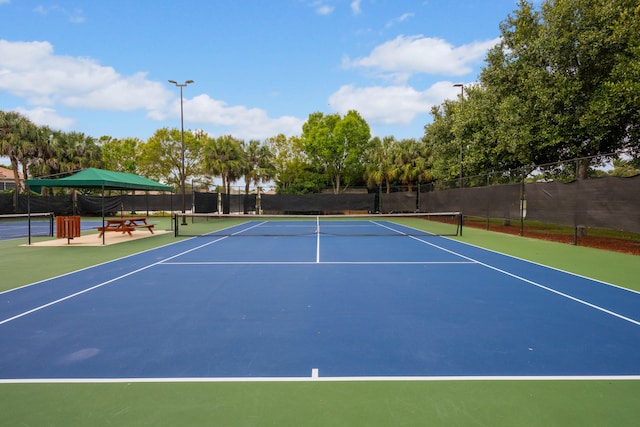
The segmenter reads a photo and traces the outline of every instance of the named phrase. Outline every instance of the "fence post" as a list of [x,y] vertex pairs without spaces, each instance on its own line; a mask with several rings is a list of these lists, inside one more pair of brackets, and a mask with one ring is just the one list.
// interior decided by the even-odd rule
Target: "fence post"
[[520,204],[520,236],[524,236],[524,224],[526,197],[526,186],[525,188],[526,171],[523,166],[522,171],[521,187]]

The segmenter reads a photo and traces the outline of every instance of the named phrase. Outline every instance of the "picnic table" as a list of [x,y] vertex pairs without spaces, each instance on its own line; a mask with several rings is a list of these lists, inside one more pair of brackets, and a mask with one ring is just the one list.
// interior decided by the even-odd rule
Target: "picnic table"
[[109,231],[126,233],[132,236],[132,231],[141,228],[147,228],[153,235],[153,230],[154,224],[147,224],[147,217],[121,217],[119,218],[113,218],[105,219],[105,223],[104,227],[98,227],[99,233],[98,237],[102,237],[105,232],[111,232]]

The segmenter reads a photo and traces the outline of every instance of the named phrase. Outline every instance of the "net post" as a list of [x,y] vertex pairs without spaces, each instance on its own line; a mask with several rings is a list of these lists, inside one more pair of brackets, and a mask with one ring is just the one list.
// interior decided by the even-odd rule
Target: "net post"
[[[27,201],[28,223],[28,245],[31,245],[31,216],[30,195],[30,189],[28,185],[27,184],[26,190],[27,188]],[[16,202],[16,207],[18,203],[18,199],[19,187],[17,187],[15,192],[16,196],[15,200]]]
[[463,216],[462,212],[459,212],[458,215],[458,224],[459,236],[462,236],[463,234]]
[[174,233],[174,237],[178,237],[179,233],[178,228],[178,214],[174,213],[173,217]]
[[49,237],[53,237],[54,235],[54,230],[55,214],[54,212],[50,212],[49,215],[49,229],[50,227],[49,233]]

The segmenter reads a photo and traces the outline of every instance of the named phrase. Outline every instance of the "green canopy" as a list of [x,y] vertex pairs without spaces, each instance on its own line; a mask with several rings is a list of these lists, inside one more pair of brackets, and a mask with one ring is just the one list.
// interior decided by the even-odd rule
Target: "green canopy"
[[89,168],[67,177],[55,179],[27,179],[26,182],[30,187],[54,187],[77,188],[93,188],[129,190],[143,190],[172,191],[171,187],[134,174],[110,171],[101,169]]
[[[102,211],[102,225],[104,228],[105,222],[104,190],[141,190],[172,191],[171,187],[134,174],[124,173],[92,168],[88,168],[67,177],[55,179],[27,179],[26,184],[33,190],[38,192],[41,187],[88,188],[97,188],[101,189],[103,202]],[[28,213],[31,213],[29,193],[28,191]],[[31,229],[29,225],[29,244],[31,244]],[[106,233],[103,233],[102,240],[105,245],[105,237]],[[29,216],[29,224],[31,220]]]

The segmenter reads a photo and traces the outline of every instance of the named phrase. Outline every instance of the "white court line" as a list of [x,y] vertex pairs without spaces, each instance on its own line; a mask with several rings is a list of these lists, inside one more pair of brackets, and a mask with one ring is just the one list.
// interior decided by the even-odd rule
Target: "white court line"
[[220,238],[196,247],[190,249],[169,257],[164,260],[153,263],[122,275],[77,292],[39,306],[11,317],[0,321],[0,325],[4,324],[54,305],[73,298],[99,288],[150,268],[162,264],[165,260],[170,260],[191,252],[213,244],[228,238],[230,236],[225,236]]
[[317,216],[316,219],[316,233],[317,239],[316,237],[317,242],[316,247],[316,263],[320,263],[320,225],[319,216]]
[[0,291],[0,295],[7,294],[23,289],[30,287],[36,286],[49,281],[57,279],[91,269],[113,263],[129,258],[133,257],[149,252],[164,248],[181,243],[182,242],[178,241],[156,247],[151,248],[146,250],[128,255],[85,267],[66,273],[44,279],[31,283],[20,286],[16,288],[10,289],[4,291]]
[[[41,284],[50,281],[91,269],[113,263],[129,258],[160,249],[179,244],[183,241],[178,241],[163,245],[147,249],[140,252],[135,253],[96,264],[85,267],[66,273],[44,279],[31,283],[20,286],[16,288],[0,291],[0,295],[7,294],[23,289]],[[233,225],[216,231],[216,232],[235,227],[237,225]],[[208,243],[211,244],[223,239],[218,239]],[[197,249],[207,245],[202,245],[195,249]],[[186,240],[196,239],[196,237],[191,238]],[[229,237],[227,236],[218,236],[221,237]],[[239,233],[246,230],[243,230],[237,233]],[[181,253],[183,254],[189,251]],[[171,257],[166,259],[172,259]],[[263,225],[266,221],[262,223]]]
[[163,265],[312,265],[316,264],[335,265],[431,265],[464,264],[476,264],[475,262],[467,261],[321,261],[235,261],[204,261],[192,262],[188,261],[186,262],[162,262]]
[[[0,325],[4,324],[54,305],[102,287],[119,280],[158,265],[160,265],[167,261],[202,248],[216,243],[226,239],[231,236],[221,236],[222,237],[182,252],[167,258],[164,260],[153,263],[135,270],[85,289],[31,309],[11,317],[0,321]],[[233,236],[264,224],[263,222],[231,234]]]
[[[314,368],[310,377],[189,377],[167,378],[66,378],[0,379],[0,384],[92,383],[170,383],[181,382],[204,383],[220,383],[229,382],[246,383],[269,382],[307,382],[311,381],[344,382],[423,381],[600,381],[613,381],[640,380],[640,375],[602,375],[510,376],[356,376],[334,377],[320,377],[317,368]],[[478,264],[567,298],[636,324],[640,324],[636,321],[568,295],[458,253],[413,236],[406,235],[412,239],[468,260],[464,262],[369,262],[356,264]],[[120,279],[160,264],[176,265],[185,264],[213,264],[211,263],[175,263],[167,261],[226,239],[230,236],[224,236],[218,239],[190,249],[157,262],[86,289],[11,318],[0,321],[0,325],[23,316],[114,282]],[[270,262],[265,264],[316,264],[311,262],[301,263],[276,263]],[[354,264],[350,262],[329,262],[325,264]],[[404,234],[397,230],[378,224],[391,230]],[[250,228],[235,233],[242,233]],[[218,263],[222,264],[236,264],[234,263]]]
[[494,381],[630,381],[640,381],[640,375],[601,375],[529,376],[360,376],[326,377],[314,376],[314,371],[310,377],[199,377],[139,378],[135,377],[125,378],[45,378],[23,379],[0,379],[0,384],[54,384],[77,383],[85,384],[104,383],[227,383],[298,382],[412,382]]
[[448,249],[442,247],[435,244],[407,234],[399,230],[381,224],[377,224],[397,232],[418,241],[433,247],[468,260],[495,271],[532,285],[560,296],[571,300],[592,308],[618,318],[633,324],[640,326],[640,321],[627,317],[597,305],[549,287],[496,267],[482,262]]
[[[76,297],[102,287],[119,280],[158,265],[165,264],[163,263],[170,264],[165,261],[171,260],[183,255],[203,248],[209,246],[233,236],[260,226],[266,223],[265,221],[226,236],[223,236],[214,240],[187,250],[157,262],[148,265],[122,275],[82,290],[31,309],[0,321],[0,325],[7,323],[25,316],[39,311],[62,302]],[[92,268],[91,266],[86,269]]]

